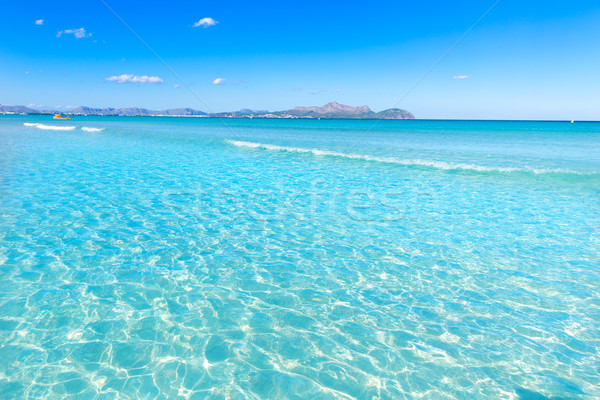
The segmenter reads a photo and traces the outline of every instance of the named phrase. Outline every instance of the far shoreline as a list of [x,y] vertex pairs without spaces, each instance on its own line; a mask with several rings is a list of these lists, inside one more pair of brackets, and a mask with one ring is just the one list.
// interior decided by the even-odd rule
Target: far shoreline
[[[130,118],[186,118],[230,120],[291,120],[296,121],[300,120],[317,121],[321,120],[332,121],[363,121],[396,122],[420,121],[421,122],[427,121],[454,122],[552,122],[575,123],[600,123],[600,120],[580,120],[558,119],[554,120],[542,119],[472,119],[450,118],[424,118],[402,119],[357,118],[342,118],[322,117],[318,118],[312,117],[295,117],[291,118],[275,117],[253,116],[224,116],[202,115],[116,115],[94,114],[71,114],[65,113],[61,115],[67,115],[77,117],[107,117]],[[0,112],[0,116],[52,116],[56,113],[24,113]]]

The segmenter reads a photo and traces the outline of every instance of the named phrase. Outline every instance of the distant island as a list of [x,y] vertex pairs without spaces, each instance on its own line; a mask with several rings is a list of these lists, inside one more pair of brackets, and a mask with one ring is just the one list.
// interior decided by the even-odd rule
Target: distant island
[[378,112],[374,112],[367,105],[357,107],[331,102],[319,107],[295,107],[291,109],[282,111],[275,111],[243,109],[238,111],[217,113],[208,113],[190,108],[181,108],[162,110],[151,110],[143,108],[93,108],[82,106],[77,107],[65,112],[60,112],[52,110],[38,110],[23,106],[14,106],[0,105],[0,114],[53,114],[76,115],[111,116],[161,116],[184,117],[249,118],[287,118],[291,119],[298,118],[315,119],[319,118],[330,119],[415,119],[414,115],[410,112],[402,109],[393,108]]

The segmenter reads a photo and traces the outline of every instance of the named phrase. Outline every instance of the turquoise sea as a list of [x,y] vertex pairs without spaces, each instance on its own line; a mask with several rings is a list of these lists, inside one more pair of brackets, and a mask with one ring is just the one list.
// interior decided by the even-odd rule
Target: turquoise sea
[[457,121],[227,120],[191,118],[74,117],[69,121],[53,121],[49,116],[0,116],[0,399],[600,399],[600,123]]

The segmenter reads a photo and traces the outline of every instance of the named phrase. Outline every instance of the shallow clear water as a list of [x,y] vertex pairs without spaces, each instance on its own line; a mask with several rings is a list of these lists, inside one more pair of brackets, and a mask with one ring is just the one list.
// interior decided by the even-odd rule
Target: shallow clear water
[[[1,116],[0,129],[0,398],[246,398],[473,399],[591,399],[600,397],[600,123],[436,121],[331,121],[225,120],[189,118],[137,118],[79,117],[67,122],[32,116]],[[47,128],[73,126],[68,131]]]

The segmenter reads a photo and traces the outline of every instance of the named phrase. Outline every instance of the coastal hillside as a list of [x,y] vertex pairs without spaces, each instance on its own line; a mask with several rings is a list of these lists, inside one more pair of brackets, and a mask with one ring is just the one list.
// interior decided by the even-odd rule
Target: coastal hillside
[[5,114],[33,114],[40,113],[39,111],[25,106],[17,106],[1,105],[0,103],[0,113]]
[[366,105],[355,107],[338,103],[334,101],[326,104],[320,107],[295,107],[289,110],[280,113],[298,117],[311,118],[328,118],[333,119],[337,118],[350,119],[415,119],[414,115],[406,110],[396,109],[390,109],[379,112],[374,112]]
[[143,108],[92,108],[83,106],[79,106],[63,114],[78,115],[104,115],[127,116],[202,116],[207,114],[205,112],[189,108],[181,108],[162,110],[151,110]]
[[294,107],[286,112],[293,115],[305,116],[309,115],[321,117],[324,116],[338,116],[338,115],[346,117],[353,116],[359,116],[373,113],[367,105],[356,107],[340,104],[334,101],[319,107]]
[[[321,106],[297,107],[288,110],[271,112],[266,110],[259,110],[243,109],[238,111],[217,113],[206,113],[202,111],[190,108],[179,108],[163,110],[153,110],[135,107],[129,108],[95,108],[84,106],[80,106],[61,113],[67,115],[127,116],[179,116],[202,117],[235,118],[300,118],[313,119],[317,118],[330,119],[415,119],[414,115],[410,112],[402,109],[393,108],[379,112],[375,112],[365,105],[357,107],[338,103],[334,101]],[[0,105],[0,113],[5,114],[51,114],[60,112],[51,110],[42,111],[23,106],[12,106]]]

